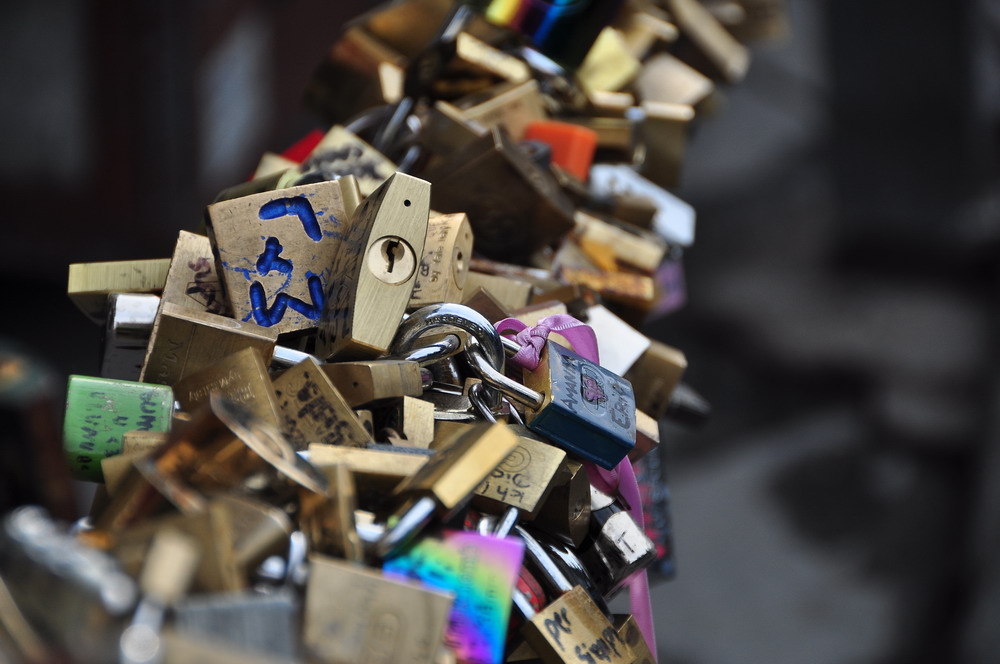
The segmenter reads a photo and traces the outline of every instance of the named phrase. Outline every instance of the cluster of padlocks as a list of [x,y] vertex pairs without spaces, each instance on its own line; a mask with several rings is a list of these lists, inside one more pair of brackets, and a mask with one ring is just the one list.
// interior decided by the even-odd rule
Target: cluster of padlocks
[[[252,180],[224,190],[205,212],[205,235],[181,231],[171,258],[71,265],[68,294],[106,332],[101,377],[70,376],[64,430],[65,457],[76,478],[98,483],[89,517],[61,525],[39,507],[21,507],[5,517],[0,535],[0,629],[25,661],[443,663],[558,662],[655,663],[647,579],[672,575],[672,543],[660,460],[658,420],[704,418],[706,403],[679,381],[687,363],[682,352],[639,334],[634,325],[683,301],[680,252],[693,241],[694,211],[663,188],[677,180],[688,124],[714,99],[714,80],[737,81],[747,69],[746,51],[720,23],[741,4],[670,0],[545,5],[497,0],[480,8],[440,0],[410,0],[378,9],[348,26],[313,79],[307,98],[333,126],[282,155],[266,154]],[[611,614],[607,602],[628,587],[633,614]]]

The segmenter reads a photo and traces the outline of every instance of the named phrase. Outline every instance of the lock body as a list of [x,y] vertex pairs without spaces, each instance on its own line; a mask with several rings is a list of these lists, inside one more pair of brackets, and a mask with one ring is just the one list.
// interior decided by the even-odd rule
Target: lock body
[[615,664],[633,664],[634,653],[618,632],[581,587],[576,586],[540,611],[523,626],[524,637],[545,664],[557,664],[569,662],[599,660]]
[[226,356],[210,366],[186,377],[175,385],[176,398],[185,411],[192,412],[207,403],[212,393],[218,393],[248,409],[255,416],[277,426],[280,420],[278,402],[266,366],[257,348],[249,347]]
[[592,461],[610,470],[621,461],[635,445],[635,399],[631,385],[627,381],[555,343],[547,342],[538,368],[525,374],[524,382],[527,387],[543,394],[544,402],[538,410],[528,415],[528,426],[539,434],[581,457]]
[[169,430],[174,401],[173,391],[169,387],[133,382],[71,375],[67,387],[66,415],[64,422],[64,449],[67,461],[77,479],[102,482],[101,459],[122,453],[124,433],[131,431],[165,432]]

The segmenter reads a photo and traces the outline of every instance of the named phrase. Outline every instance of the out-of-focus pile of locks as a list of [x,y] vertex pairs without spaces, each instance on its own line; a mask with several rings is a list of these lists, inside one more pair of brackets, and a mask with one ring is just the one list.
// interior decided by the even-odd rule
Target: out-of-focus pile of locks
[[[685,355],[636,331],[646,317],[667,314],[684,303],[682,252],[694,239],[695,211],[666,190],[678,181],[688,131],[717,104],[719,82],[738,82],[748,69],[747,49],[733,36],[764,36],[783,29],[782,5],[771,1],[645,0],[549,3],[499,0],[480,5],[413,0],[381,6],[347,26],[317,70],[305,98],[331,128],[306,137],[283,154],[265,154],[252,178],[223,191],[205,210],[203,235],[181,230],[171,258],[70,265],[68,295],[105,332],[101,377],[70,376],[62,435],[37,398],[30,365],[8,356],[1,370],[7,425],[32,443],[4,455],[4,507],[0,545],[0,654],[15,662],[376,662],[416,664],[527,662],[655,662],[647,578],[660,582],[673,574],[672,541],[657,426],[664,417],[692,425],[707,416],[707,403],[681,381]],[[98,483],[88,517],[75,513],[72,478]],[[633,613],[612,615],[606,602],[628,587]]]

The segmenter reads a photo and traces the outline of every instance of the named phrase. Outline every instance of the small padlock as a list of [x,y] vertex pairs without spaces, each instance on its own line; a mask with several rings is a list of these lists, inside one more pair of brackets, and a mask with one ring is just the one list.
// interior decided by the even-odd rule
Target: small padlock
[[471,365],[483,380],[529,408],[526,419],[528,427],[554,443],[581,457],[608,469],[615,467],[635,445],[635,400],[631,385],[621,377],[553,342],[547,341],[537,369],[524,373],[525,385],[508,378],[492,367],[479,350],[475,339],[469,339],[466,349]]
[[226,316],[229,312],[228,301],[221,278],[217,271],[210,239],[206,236],[180,230],[160,300],[183,308]]
[[419,362],[404,360],[369,360],[365,361],[335,362],[319,365],[322,370],[341,394],[348,405],[353,408],[382,403],[389,399],[397,399],[407,396],[421,396],[425,386],[425,377]]
[[70,376],[67,388],[66,413],[64,425],[64,452],[71,469],[77,479],[102,482],[101,459],[122,453],[123,437],[126,432],[134,430],[164,432],[169,430],[174,404],[174,392],[168,387],[128,381],[77,376]]
[[253,415],[277,426],[281,419],[277,398],[264,361],[259,351],[251,346],[222,357],[213,364],[187,376],[175,384],[174,389],[177,400],[185,411],[193,412],[206,403],[212,393],[217,393],[249,410]]
[[635,655],[607,618],[597,607],[583,589],[577,586],[561,596],[540,611],[536,611],[518,589],[514,591],[514,605],[527,620],[521,629],[524,637],[545,664],[559,664],[571,662],[594,662],[599,659],[610,664],[632,664]]
[[[473,505],[483,511],[503,514],[492,534],[504,538],[518,520],[531,520],[537,515],[553,487],[553,480],[566,456],[565,452],[531,436],[529,431],[517,424],[511,427],[518,433],[518,445],[509,457],[497,466],[476,490]],[[480,397],[482,386],[480,382],[469,389],[469,398],[488,422],[497,421]]]
[[107,314],[108,295],[115,293],[159,294],[163,288],[171,259],[157,259],[84,263],[70,264],[68,277],[67,294],[77,307],[92,320],[99,325],[104,325]]
[[453,601],[451,595],[431,590],[419,583],[389,578],[377,571],[318,555],[309,558],[310,570],[304,603],[303,640],[316,657],[329,662],[383,662],[387,664],[432,664],[443,636]]
[[202,594],[185,598],[174,606],[174,623],[177,633],[188,638],[198,638],[225,645],[234,651],[283,659],[295,658],[298,654],[298,600],[290,590],[283,589],[269,594],[247,592],[218,594]]
[[579,556],[586,566],[600,591],[606,597],[612,597],[619,591],[624,583],[632,574],[653,564],[656,559],[656,547],[642,529],[614,498],[592,487],[591,524],[589,537],[579,549]]
[[362,447],[371,441],[371,435],[364,427],[352,408],[317,361],[311,357],[303,360],[275,379],[273,384],[282,418],[282,429],[289,441],[298,449],[305,449],[311,443]]
[[138,380],[149,341],[149,335],[160,301],[156,295],[147,294],[115,293],[108,296],[108,312],[105,328],[100,362],[102,377],[123,380]]

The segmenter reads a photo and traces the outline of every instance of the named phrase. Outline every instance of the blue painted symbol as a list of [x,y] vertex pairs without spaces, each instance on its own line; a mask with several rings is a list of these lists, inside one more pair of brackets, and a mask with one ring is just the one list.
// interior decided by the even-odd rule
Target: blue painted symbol
[[284,249],[276,237],[268,237],[265,243],[265,250],[258,258],[256,264],[258,273],[262,276],[269,274],[273,270],[285,275],[290,274],[293,268],[291,261],[281,258],[280,253]]
[[288,215],[297,216],[300,221],[307,236],[314,241],[319,242],[323,236],[315,213],[309,201],[305,196],[300,195],[294,197],[271,200],[263,205],[259,211],[259,218],[263,220],[276,219]]
[[317,275],[309,274],[307,284],[312,303],[307,303],[284,292],[278,293],[271,307],[267,307],[267,301],[263,286],[260,282],[254,282],[250,287],[249,294],[253,317],[257,324],[264,327],[269,327],[275,325],[281,321],[287,309],[290,308],[311,320],[319,320],[324,305],[324,294],[321,280]]

